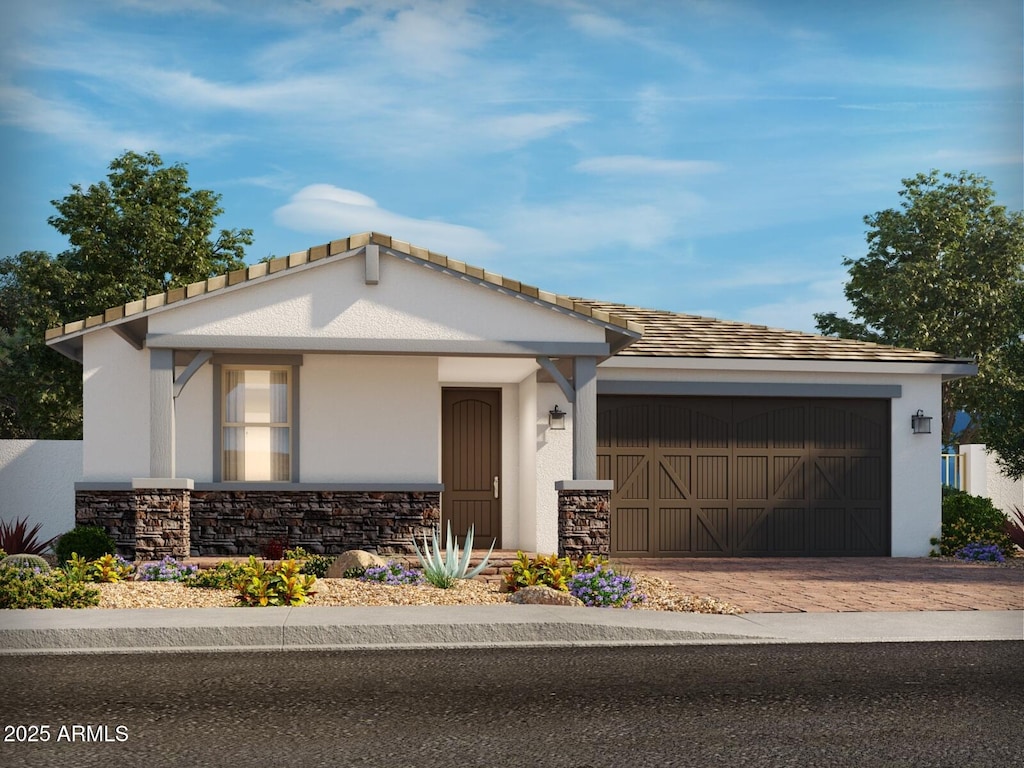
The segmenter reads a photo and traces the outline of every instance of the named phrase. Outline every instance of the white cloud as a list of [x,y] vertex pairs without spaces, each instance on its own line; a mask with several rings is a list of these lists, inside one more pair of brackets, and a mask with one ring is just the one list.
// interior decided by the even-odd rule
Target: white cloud
[[497,251],[499,246],[480,230],[465,226],[440,221],[413,218],[379,207],[375,200],[357,191],[326,184],[314,184],[305,187],[293,195],[290,202],[275,210],[274,219],[277,224],[294,230],[311,234],[338,237],[366,231],[378,231],[418,245],[472,262],[478,262]]
[[722,170],[718,163],[707,161],[676,160],[635,155],[615,155],[589,158],[578,162],[573,166],[574,170],[586,173],[605,175],[618,174],[641,175],[692,175],[710,173]]
[[494,139],[505,145],[517,146],[527,142],[543,138],[587,120],[583,114],[573,111],[558,111],[549,113],[527,113],[497,117],[485,120],[480,128]]
[[817,333],[813,313],[835,312],[841,316],[850,314],[852,308],[843,292],[848,275],[844,272],[831,277],[800,284],[777,301],[747,307],[735,317],[727,318],[777,328]]

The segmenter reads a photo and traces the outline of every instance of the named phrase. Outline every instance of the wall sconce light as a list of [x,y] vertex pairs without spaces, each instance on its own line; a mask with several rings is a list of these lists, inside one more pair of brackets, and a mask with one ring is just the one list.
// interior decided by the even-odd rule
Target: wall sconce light
[[913,434],[930,434],[932,417],[924,415],[923,410],[919,409],[916,413],[912,415],[911,420],[912,430]]
[[565,419],[566,413],[560,410],[558,405],[556,403],[555,408],[549,411],[549,428],[553,430],[565,430]]

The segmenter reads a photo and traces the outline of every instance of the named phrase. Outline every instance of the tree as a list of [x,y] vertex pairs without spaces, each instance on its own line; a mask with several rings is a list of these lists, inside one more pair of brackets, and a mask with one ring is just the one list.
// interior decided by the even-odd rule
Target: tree
[[[979,439],[998,452],[1003,468],[1016,476],[1024,475],[1024,408],[1020,396],[1024,383],[1024,226],[1024,214],[995,204],[995,194],[988,179],[965,172],[956,174],[933,172],[903,180],[901,209],[887,209],[866,217],[868,253],[861,258],[842,260],[850,271],[844,294],[853,306],[853,320],[832,313],[814,315],[821,333],[932,351],[949,356],[975,359],[979,375],[944,384],[942,424],[944,442]],[[958,411],[965,411],[972,417],[966,430],[953,434],[954,419]]]
[[223,213],[218,193],[190,189],[187,170],[181,163],[166,167],[158,154],[127,152],[112,161],[107,179],[84,190],[76,184],[64,199],[52,201],[57,211],[47,222],[69,238],[70,248],[55,257],[35,250],[0,259],[0,437],[73,438],[81,436],[81,367],[44,346],[45,330],[58,324],[101,313],[105,309],[244,266],[244,247],[252,244],[252,230],[220,230],[214,238],[215,219]]

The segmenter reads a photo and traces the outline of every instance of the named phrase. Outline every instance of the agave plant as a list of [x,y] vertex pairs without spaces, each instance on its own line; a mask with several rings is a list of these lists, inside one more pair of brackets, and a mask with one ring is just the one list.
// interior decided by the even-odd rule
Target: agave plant
[[432,536],[432,549],[424,535],[422,552],[413,538],[413,546],[423,570],[424,576],[429,583],[441,588],[450,588],[458,579],[470,579],[482,572],[487,565],[494,546],[494,541],[480,564],[470,571],[468,567],[472,554],[474,527],[470,525],[465,538],[463,551],[460,558],[457,540],[453,541],[450,520],[447,527],[446,545],[443,557],[438,537],[438,530],[434,530]]

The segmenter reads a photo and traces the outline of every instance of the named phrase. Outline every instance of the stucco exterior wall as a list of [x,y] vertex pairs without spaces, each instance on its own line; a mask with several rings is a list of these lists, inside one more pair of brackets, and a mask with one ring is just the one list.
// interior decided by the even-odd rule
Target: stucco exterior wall
[[966,456],[965,479],[965,490],[969,493],[991,499],[994,505],[1008,515],[1015,509],[1024,510],[1024,479],[1013,479],[1004,475],[999,465],[995,454],[987,450],[985,445],[979,444],[959,446],[959,452]]
[[276,278],[246,285],[244,290],[226,289],[181,307],[157,312],[150,319],[150,333],[167,334],[359,339],[476,340],[547,340],[604,342],[603,328],[497,290],[492,290],[434,270],[382,255],[379,285],[366,285],[362,256],[290,270]]
[[[213,445],[214,433],[214,395],[213,366],[207,363],[197,370],[182,390],[175,402],[176,424],[176,473],[179,477],[190,478],[198,482],[212,482],[215,458]],[[182,371],[178,368],[176,376]]]
[[102,329],[85,336],[83,351],[83,430],[84,446],[83,479],[87,481],[122,480],[134,477],[149,477],[150,445],[149,351],[136,349],[110,329]]
[[[536,455],[536,517],[534,528],[537,552],[543,554],[557,553],[558,548],[558,493],[555,487],[555,482],[573,479],[572,438],[572,407],[566,403],[564,394],[555,383],[539,383],[537,387],[536,406],[536,421],[538,428]],[[564,430],[553,430],[548,428],[549,412],[556,404],[567,413]]]
[[329,355],[306,355],[300,372],[299,438],[300,442],[300,482],[358,483],[371,482],[434,483],[439,481],[440,448],[438,434],[440,399],[436,358]]
[[37,538],[44,541],[69,530],[75,526],[75,500],[74,483],[82,479],[83,441],[15,440],[0,440],[0,519],[9,523],[22,518],[28,518],[30,528],[37,524],[42,525]]

